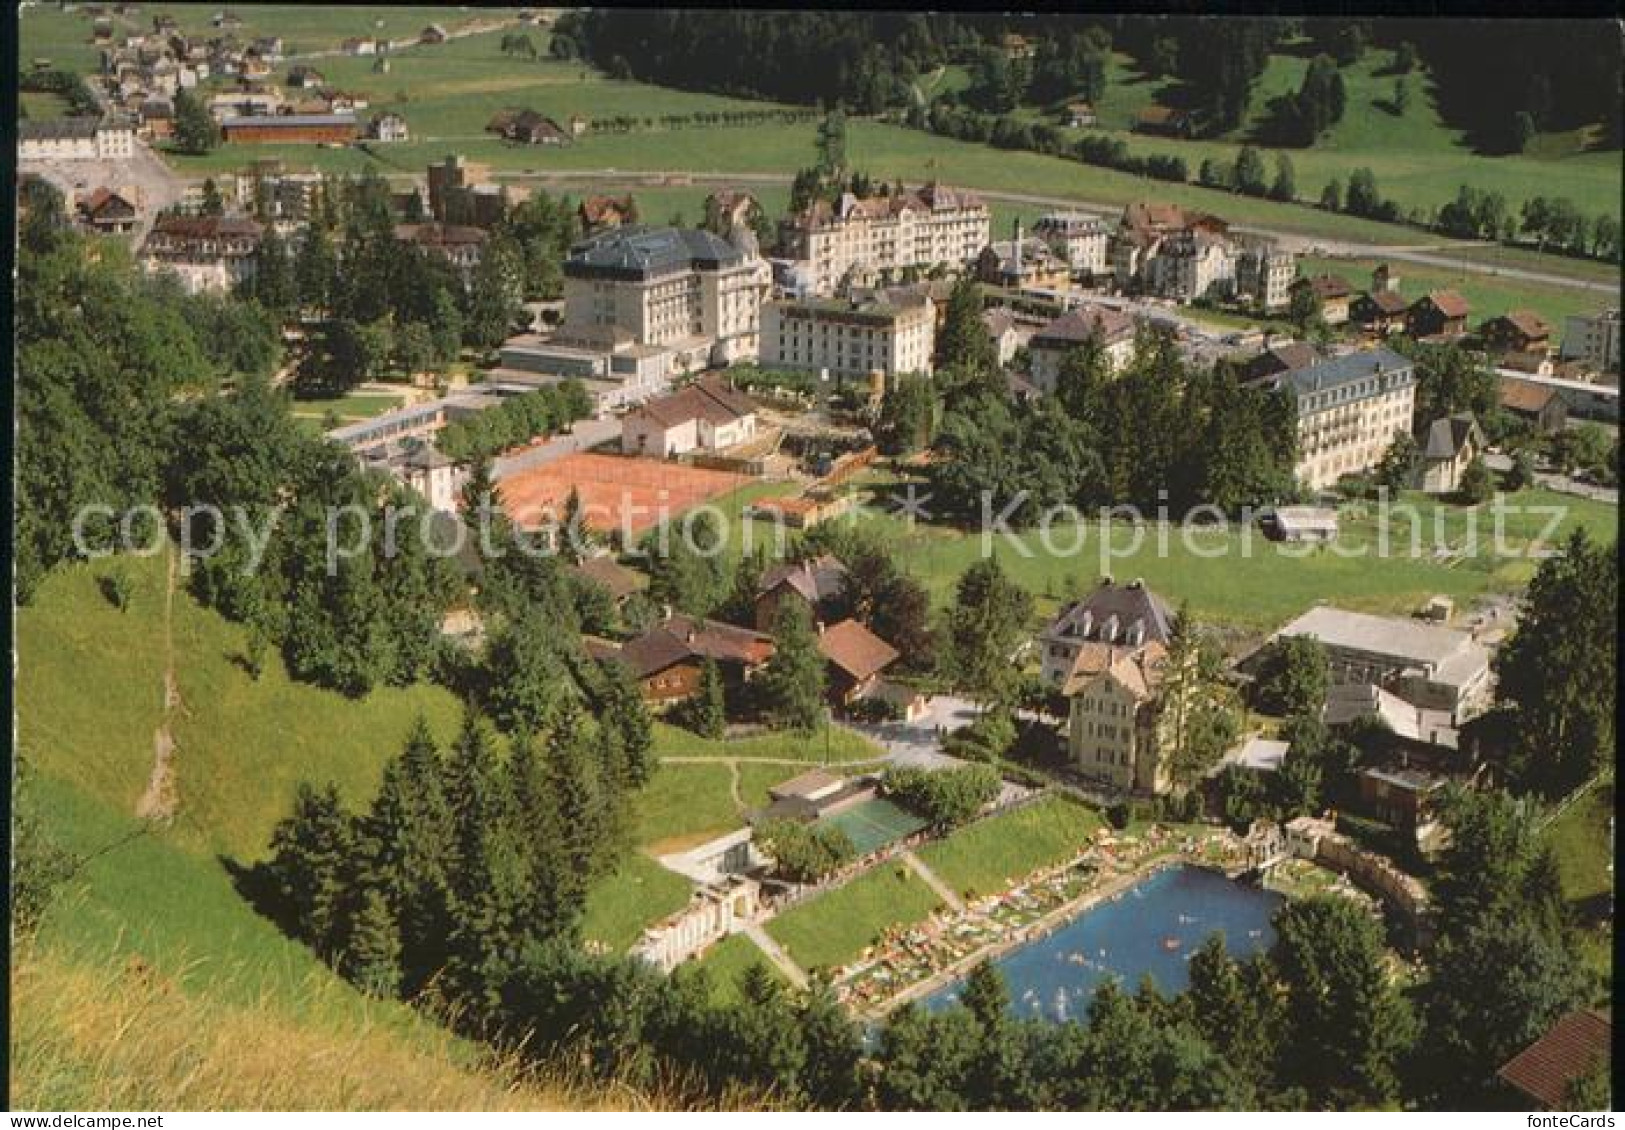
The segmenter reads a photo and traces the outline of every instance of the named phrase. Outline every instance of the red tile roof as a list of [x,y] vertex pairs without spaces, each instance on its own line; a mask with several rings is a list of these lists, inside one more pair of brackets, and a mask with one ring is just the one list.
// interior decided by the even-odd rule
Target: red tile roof
[[1502,1079],[1547,1108],[1564,1109],[1568,1107],[1568,1089],[1573,1081],[1586,1075],[1609,1056],[1611,1045],[1611,1018],[1598,1012],[1588,1010],[1568,1013],[1542,1036],[1502,1067],[1498,1073]]

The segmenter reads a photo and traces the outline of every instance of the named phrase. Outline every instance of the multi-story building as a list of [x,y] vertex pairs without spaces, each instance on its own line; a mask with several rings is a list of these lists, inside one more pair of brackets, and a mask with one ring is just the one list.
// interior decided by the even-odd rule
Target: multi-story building
[[140,252],[140,265],[150,273],[167,272],[176,275],[189,293],[229,291],[253,276],[262,229],[260,224],[245,218],[169,216],[157,219]]
[[416,224],[399,224],[394,227],[395,238],[402,242],[413,244],[444,260],[457,270],[465,281],[469,280],[480,263],[488,236],[484,230],[472,226],[431,222]]
[[1272,243],[1259,242],[1244,246],[1236,258],[1235,273],[1235,292],[1238,298],[1246,298],[1263,311],[1276,311],[1288,307],[1290,299],[1290,288],[1296,273],[1295,257]]
[[[1218,277],[1228,282],[1234,275],[1233,263],[1220,263],[1217,250],[1229,226],[1215,216],[1186,211],[1177,205],[1139,201],[1126,206],[1110,245],[1111,267],[1115,284],[1122,289],[1161,294],[1163,287],[1182,287],[1188,292],[1199,282],[1211,283]],[[1193,261],[1187,265],[1158,265],[1170,240],[1183,240],[1179,254]],[[1223,258],[1228,261],[1231,255],[1227,240],[1223,242]],[[1190,238],[1200,233],[1205,237],[1199,244]]]
[[834,204],[822,200],[780,223],[780,242],[790,260],[795,260],[810,295],[832,296],[845,284],[869,284],[912,268],[924,270],[936,267],[959,269],[974,261],[990,240],[990,211],[979,197],[931,183],[914,192],[860,198],[846,192]]
[[623,226],[599,233],[573,248],[565,264],[564,328],[623,329],[636,343],[701,354],[706,364],[723,365],[758,357],[761,308],[772,276],[765,261],[704,230]]
[[1199,227],[1174,233],[1161,240],[1143,270],[1144,285],[1152,293],[1181,302],[1213,298],[1229,298],[1233,292],[1236,273],[1236,260],[1230,240],[1223,234]]
[[1618,372],[1620,368],[1620,311],[1616,308],[1589,315],[1572,315],[1567,318],[1560,354],[1564,360],[1579,360],[1599,370]]
[[1413,362],[1386,348],[1380,347],[1350,354],[1265,378],[1261,384],[1287,392],[1296,406],[1298,451],[1297,477],[1308,489],[1317,490],[1331,486],[1344,475],[1368,471],[1377,466],[1397,435],[1413,431],[1416,380]]
[[1065,258],[1074,274],[1086,278],[1106,275],[1110,266],[1109,248],[1110,230],[1103,218],[1091,214],[1075,212],[1058,212],[1044,215],[1034,225],[1034,234]]
[[1167,792],[1171,784],[1167,757],[1166,713],[1161,707],[1169,653],[1164,645],[1153,642],[1109,658],[1100,669],[1081,670],[1062,687],[1070,702],[1067,738],[1070,757],[1078,772],[1120,791],[1152,794]]
[[1112,661],[1151,642],[1166,645],[1172,641],[1174,617],[1164,601],[1138,580],[1120,586],[1107,577],[1091,595],[1064,607],[1038,636],[1042,679],[1046,685],[1059,690],[1082,666],[1095,672],[1106,669]]
[[982,282],[1011,289],[1054,290],[1067,288],[1071,280],[1071,264],[1039,238],[1023,238],[1019,219],[1015,225],[1013,238],[1008,241],[995,241],[983,249],[976,262],[975,275]]
[[1045,393],[1054,393],[1061,367],[1068,353],[1093,340],[1102,347],[1113,370],[1121,368],[1132,356],[1136,324],[1129,315],[1104,306],[1086,305],[1074,309],[1049,323],[1034,333],[1029,342],[1031,383]]
[[129,159],[135,156],[136,132],[134,124],[107,118],[72,117],[55,119],[24,119],[18,123],[18,160],[88,160]]
[[931,372],[935,337],[935,313],[932,301],[923,294],[892,301],[835,299],[771,302],[764,305],[762,320],[762,363],[769,367],[822,371],[838,377]]

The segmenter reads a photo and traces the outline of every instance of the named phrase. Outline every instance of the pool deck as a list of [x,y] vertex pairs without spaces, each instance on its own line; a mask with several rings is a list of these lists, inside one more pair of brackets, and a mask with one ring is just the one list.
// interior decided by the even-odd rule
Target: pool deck
[[989,944],[961,958],[926,978],[912,983],[884,1001],[858,1012],[859,1019],[870,1021],[880,1020],[903,1005],[923,998],[963,977],[980,962],[996,958],[1014,949],[1045,936],[1101,903],[1111,900],[1137,884],[1172,866],[1199,866],[1233,878],[1238,869],[1219,868],[1190,858],[1182,851],[1158,856],[1125,873],[1115,876],[1051,910],[1023,929]]

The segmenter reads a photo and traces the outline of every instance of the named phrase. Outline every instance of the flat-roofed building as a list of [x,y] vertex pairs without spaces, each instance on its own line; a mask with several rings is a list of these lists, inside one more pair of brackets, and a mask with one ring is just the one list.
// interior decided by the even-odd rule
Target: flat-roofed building
[[1380,347],[1327,360],[1314,365],[1265,378],[1262,384],[1286,392],[1295,403],[1298,445],[1297,477],[1310,490],[1330,487],[1345,475],[1367,472],[1378,465],[1396,436],[1413,430],[1415,405],[1415,371],[1412,361],[1390,350]]
[[1488,706],[1492,682],[1489,650],[1465,632],[1411,618],[1374,615],[1318,605],[1280,629],[1273,638],[1305,637],[1317,640],[1327,650],[1332,686],[1370,684],[1389,691],[1414,706],[1447,713],[1450,726],[1461,726]]
[[935,313],[932,301],[923,294],[889,301],[876,299],[865,301],[835,299],[770,302],[764,306],[762,321],[762,364],[770,367],[825,372],[840,377],[931,372],[935,337]]
[[1581,361],[1599,370],[1617,372],[1620,367],[1620,311],[1616,308],[1589,315],[1570,315],[1566,321],[1560,356],[1564,359]]

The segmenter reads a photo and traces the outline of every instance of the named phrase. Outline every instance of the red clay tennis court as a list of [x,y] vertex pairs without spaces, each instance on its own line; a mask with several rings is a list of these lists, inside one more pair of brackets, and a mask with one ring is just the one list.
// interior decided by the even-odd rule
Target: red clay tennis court
[[585,452],[575,453],[503,479],[499,485],[505,511],[520,527],[532,528],[549,519],[561,519],[571,488],[577,489],[583,506],[585,525],[602,533],[625,529],[635,535],[752,481],[748,476],[652,459]]

